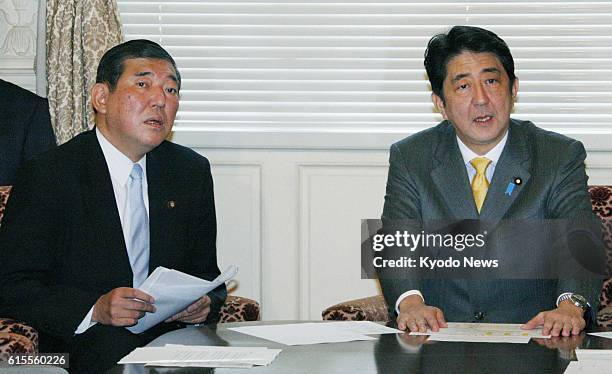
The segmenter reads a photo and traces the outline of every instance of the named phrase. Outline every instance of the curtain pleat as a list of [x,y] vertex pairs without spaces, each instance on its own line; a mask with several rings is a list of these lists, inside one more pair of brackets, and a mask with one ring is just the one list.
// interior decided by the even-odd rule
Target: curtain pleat
[[90,99],[90,91],[95,81],[96,70],[99,60],[106,50],[121,42],[123,38],[116,0],[47,0],[46,34],[48,95],[51,117],[58,143],[64,143],[83,131],[93,127],[93,111]]

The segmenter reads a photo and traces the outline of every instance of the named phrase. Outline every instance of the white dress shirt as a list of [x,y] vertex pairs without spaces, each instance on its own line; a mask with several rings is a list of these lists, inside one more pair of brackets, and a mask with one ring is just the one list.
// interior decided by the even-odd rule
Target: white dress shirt
[[[126,212],[130,209],[127,197],[127,183],[134,164],[127,156],[122,153],[103,136],[100,131],[96,128],[96,135],[106,161],[110,175],[124,238],[125,243],[129,243],[131,222],[129,216]],[[147,214],[149,213],[148,187],[146,169],[146,155],[137,162],[142,167],[143,173],[142,183],[143,197]],[[74,334],[80,334],[97,323],[91,321],[93,310],[93,306],[76,330]]]

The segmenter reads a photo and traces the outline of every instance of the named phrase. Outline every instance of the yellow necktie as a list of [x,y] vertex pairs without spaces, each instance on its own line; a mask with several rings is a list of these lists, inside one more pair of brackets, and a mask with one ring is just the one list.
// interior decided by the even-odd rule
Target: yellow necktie
[[489,185],[485,173],[487,168],[492,161],[484,157],[477,157],[470,161],[471,165],[476,169],[476,173],[472,181],[471,185],[475,202],[477,207],[478,213],[480,213],[483,204],[486,196]]

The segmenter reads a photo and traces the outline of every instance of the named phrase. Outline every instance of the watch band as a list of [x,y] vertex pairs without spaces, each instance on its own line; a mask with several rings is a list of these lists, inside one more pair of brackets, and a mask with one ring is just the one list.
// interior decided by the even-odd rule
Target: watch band
[[571,292],[568,292],[561,294],[558,298],[556,303],[557,307],[558,307],[561,302],[567,300],[569,300],[572,294]]

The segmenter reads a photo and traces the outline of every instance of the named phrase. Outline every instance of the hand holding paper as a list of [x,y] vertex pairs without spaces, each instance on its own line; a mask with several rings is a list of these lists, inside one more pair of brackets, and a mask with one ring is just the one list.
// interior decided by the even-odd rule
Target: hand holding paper
[[155,313],[154,298],[138,289],[124,287],[120,287],[114,289],[100,297],[96,302],[93,309],[92,321],[101,323],[105,325],[118,326],[130,326],[136,324],[138,320],[147,312]]
[[203,323],[206,319],[211,309],[211,299],[207,296],[203,296],[198,299],[192,304],[185,309],[165,320],[165,322],[171,322],[177,320],[184,323],[188,323],[192,324]]
[[[156,268],[142,284],[140,290],[155,298],[156,313],[146,313],[145,316],[139,319],[137,324],[126,329],[134,333],[141,333],[183,310],[215,288],[235,276],[238,270],[237,266],[233,265],[229,267],[213,281],[207,281],[178,271],[160,267]],[[193,317],[193,313],[188,314]]]

